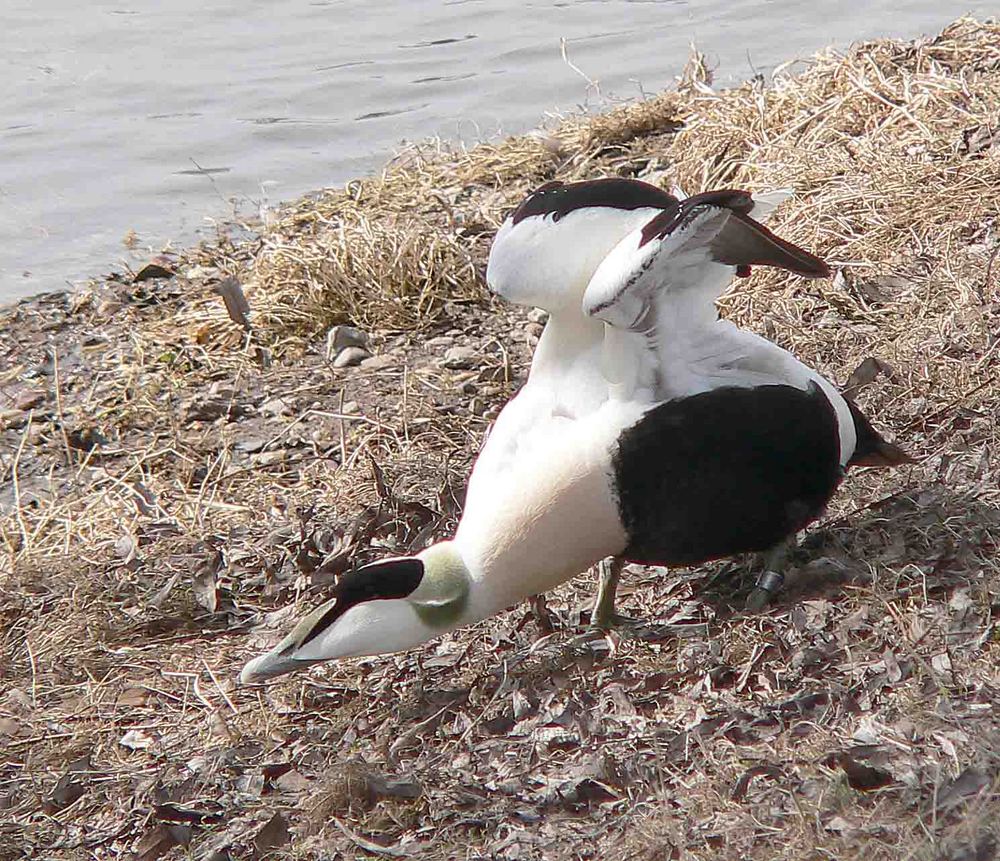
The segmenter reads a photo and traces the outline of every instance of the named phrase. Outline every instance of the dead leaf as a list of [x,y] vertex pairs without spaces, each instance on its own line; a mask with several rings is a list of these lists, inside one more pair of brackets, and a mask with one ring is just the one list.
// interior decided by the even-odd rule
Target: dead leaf
[[844,772],[847,777],[848,784],[854,789],[860,791],[872,791],[888,785],[894,782],[893,776],[889,772],[864,764],[849,753],[845,751],[834,754],[831,758]]
[[244,328],[248,333],[251,329],[251,324],[249,319],[250,307],[240,283],[235,277],[229,276],[213,286],[213,292],[222,297],[231,320]]
[[140,268],[133,277],[133,284],[152,279],[167,278],[173,278],[176,273],[165,258],[156,258]]
[[938,796],[937,807],[938,811],[945,811],[956,807],[970,798],[976,796],[993,784],[990,777],[982,772],[972,768],[967,768]]
[[383,776],[372,774],[367,777],[369,790],[374,796],[378,796],[409,799],[415,799],[420,797],[422,793],[422,785],[412,778],[387,778]]
[[209,718],[209,732],[212,738],[222,741],[232,741],[232,735],[225,719],[220,711],[214,711]]
[[142,729],[133,729],[126,732],[119,741],[120,745],[131,750],[145,750],[150,748],[155,742],[154,737]]
[[895,370],[887,363],[873,356],[869,356],[858,365],[842,388],[842,393],[845,398],[854,399],[863,388],[870,385],[881,373],[892,379],[895,375]]
[[567,781],[558,787],[558,796],[569,807],[573,809],[617,801],[619,796],[603,783],[592,778],[587,777],[579,779]]
[[857,281],[854,285],[856,291],[869,305],[876,306],[885,304],[892,301],[894,292],[899,291],[910,285],[906,279],[891,275],[881,275],[875,277]]
[[949,653],[943,652],[932,657],[931,664],[932,668],[939,673],[944,674],[951,673],[953,668],[951,659]]
[[273,782],[275,786],[283,791],[292,792],[303,792],[309,789],[313,782],[296,770],[292,769],[278,776]]
[[970,156],[980,155],[989,149],[1000,144],[1000,129],[993,128],[988,124],[984,124],[963,131],[963,144],[966,153]]
[[287,843],[292,839],[288,826],[288,822],[281,813],[275,813],[267,823],[259,830],[254,838],[255,855],[259,856]]
[[203,809],[182,806],[170,803],[156,804],[152,810],[155,817],[162,822],[177,823],[196,825],[217,823],[223,819],[223,813],[220,806],[216,805],[211,809]]
[[145,705],[149,698],[150,692],[148,689],[139,687],[132,687],[124,690],[119,696],[117,700],[118,707],[136,707]]
[[175,846],[189,846],[191,839],[191,827],[182,825],[167,825],[161,824],[145,835],[136,847],[134,861],[154,861],[166,854]]
[[147,603],[155,609],[159,609],[171,592],[181,576],[181,572],[176,572],[170,578],[149,600]]
[[385,846],[373,842],[363,837],[350,829],[342,822],[334,816],[333,821],[346,837],[352,841],[357,846],[367,852],[374,854],[395,857],[412,857],[412,854],[394,846]]
[[14,400],[13,408],[23,411],[27,411],[39,406],[45,401],[46,395],[44,391],[27,389],[18,393]]
[[732,800],[739,802],[745,800],[751,781],[756,777],[760,777],[765,776],[773,780],[777,780],[783,776],[783,772],[779,767],[769,764],[765,764],[752,767],[740,777],[733,789],[732,794]]
[[88,792],[86,782],[92,767],[88,757],[83,757],[68,764],[66,771],[57,782],[45,805],[46,809],[51,813],[69,806]]

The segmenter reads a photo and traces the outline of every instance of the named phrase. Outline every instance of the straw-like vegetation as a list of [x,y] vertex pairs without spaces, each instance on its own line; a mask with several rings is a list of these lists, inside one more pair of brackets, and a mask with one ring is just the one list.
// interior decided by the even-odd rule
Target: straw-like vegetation
[[[716,91],[696,60],[675,92],[466,152],[429,144],[405,151],[380,174],[287,206],[249,239],[217,241],[172,262],[175,278],[108,278],[79,293],[41,297],[0,312],[0,858],[547,858],[994,858],[1000,819],[998,412],[1000,116],[1000,26],[962,18],[933,39],[870,42],[729,91]],[[550,595],[555,633],[541,632],[523,606],[407,654],[341,663],[262,688],[237,689],[234,676],[353,561],[416,549],[454,527],[469,466],[491,418],[522,379],[540,321],[488,298],[480,278],[492,234],[511,205],[541,180],[628,175],[690,192],[721,186],[796,188],[775,219],[778,232],[827,257],[838,274],[824,283],[758,270],[723,299],[723,314],[774,339],[842,384],[849,381],[878,427],[918,458],[900,472],[854,472],[798,554],[788,595],[762,616],[738,610],[754,573],[742,559],[682,572],[631,571],[622,609],[665,623],[648,641],[578,641],[593,581],[585,576]],[[366,330],[374,356],[355,367],[334,367],[325,336],[339,322]],[[242,283],[252,311],[250,332],[233,322],[214,287],[230,274]]]

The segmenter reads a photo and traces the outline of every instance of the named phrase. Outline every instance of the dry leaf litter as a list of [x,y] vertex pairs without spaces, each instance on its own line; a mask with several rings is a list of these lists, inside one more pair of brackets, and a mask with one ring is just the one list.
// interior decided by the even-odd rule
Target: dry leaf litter
[[[696,56],[676,90],[596,116],[570,117],[542,132],[462,151],[431,143],[404,150],[381,174],[289,204],[265,225],[237,226],[196,250],[0,311],[0,859],[317,859],[375,857],[558,859],[994,858],[1000,820],[998,406],[1000,115],[1000,25],[961,18],[934,39],[869,42],[722,92]],[[594,575],[583,576],[551,594],[541,628],[523,606],[405,654],[339,663],[263,687],[237,688],[238,668],[279,636],[352,563],[415,550],[454,528],[468,470],[490,421],[522,381],[545,315],[505,306],[486,295],[481,277],[491,237],[509,208],[542,180],[621,175],[685,189],[793,186],[799,194],[777,212],[776,230],[830,260],[837,277],[820,283],[760,270],[722,299],[723,315],[770,337],[850,390],[881,429],[918,458],[912,468],[855,472],[797,552],[787,593],[763,615],[740,610],[756,572],[743,558],[676,572],[630,568],[621,609],[652,620],[644,639],[583,639]]]

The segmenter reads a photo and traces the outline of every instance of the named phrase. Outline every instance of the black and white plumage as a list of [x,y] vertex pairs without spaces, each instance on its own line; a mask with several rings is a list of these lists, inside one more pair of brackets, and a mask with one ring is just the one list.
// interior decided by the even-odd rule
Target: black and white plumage
[[713,303],[734,276],[755,265],[777,265],[815,278],[828,272],[821,260],[775,236],[758,222],[784,195],[755,198],[743,192],[715,192],[680,200],[651,186],[625,179],[548,185],[528,197],[499,230],[488,265],[488,284],[501,296],[551,312],[524,387],[501,412],[471,473],[463,515],[453,539],[431,546],[413,558],[386,560],[343,578],[330,601],[310,614],[272,651],[248,664],[240,678],[255,681],[325,660],[401,650],[488,616],[561,583],[608,557],[659,565],[693,564],[746,551],[766,549],[816,518],[833,494],[848,463],[898,462],[904,457],[827,381],[776,345],[718,319]]
[[[529,427],[549,407],[581,418],[604,401],[651,404],[640,421],[619,435],[613,460],[618,508],[631,540],[621,558],[649,564],[692,564],[735,553],[769,549],[819,516],[849,465],[895,465],[907,459],[899,449],[883,441],[865,417],[822,376],[773,343],[719,319],[714,303],[736,275],[748,275],[754,265],[776,266],[809,278],[829,275],[826,263],[774,234],[760,222],[789,194],[781,191],[759,196],[730,189],[663,201],[659,211],[614,208],[629,180],[606,180],[585,188],[566,186],[531,197],[505,222],[491,255],[488,280],[493,290],[510,298],[530,292],[524,284],[508,285],[509,257],[544,256],[540,237],[551,231],[550,268],[574,246],[566,233],[571,211],[580,222],[607,228],[596,246],[604,255],[585,283],[574,262],[562,280],[543,270],[546,291],[534,290],[535,298],[559,297],[549,307],[551,318],[536,353],[529,382],[507,410],[510,426],[520,417],[520,431],[510,435],[516,449],[533,436]],[[584,375],[589,386],[565,384]]]

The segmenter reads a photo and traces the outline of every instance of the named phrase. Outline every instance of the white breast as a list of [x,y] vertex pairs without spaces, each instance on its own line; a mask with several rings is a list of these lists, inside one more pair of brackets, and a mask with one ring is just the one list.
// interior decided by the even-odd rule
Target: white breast
[[576,575],[606,556],[618,554],[625,548],[628,539],[621,522],[612,482],[611,452],[622,429],[636,423],[644,410],[631,404],[609,402],[585,419],[539,422],[531,432],[532,440],[523,444],[522,453],[503,473],[493,473],[489,485],[481,484],[468,497],[455,540],[471,570],[476,571],[478,600],[487,613],[552,587]]

